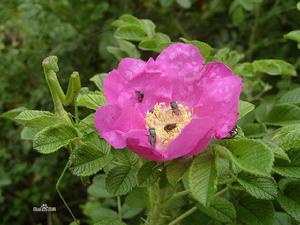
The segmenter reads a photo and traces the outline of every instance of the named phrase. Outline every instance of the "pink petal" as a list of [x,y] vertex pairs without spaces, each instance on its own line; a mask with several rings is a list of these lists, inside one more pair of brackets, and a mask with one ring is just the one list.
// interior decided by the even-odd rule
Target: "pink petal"
[[215,137],[219,138],[223,138],[229,135],[229,133],[233,128],[236,123],[238,116],[238,106],[240,93],[242,89],[242,79],[234,75],[230,69],[224,64],[219,62],[213,62],[206,65],[200,74],[201,78],[198,83],[198,87],[194,94],[200,96],[199,99],[198,105],[195,109],[195,113],[200,117],[205,116],[209,116],[215,119]]
[[214,122],[211,118],[207,117],[197,118],[192,119],[190,123],[183,129],[178,137],[174,141],[170,143],[166,151],[167,155],[166,159],[169,160],[177,158],[182,156],[198,154],[197,153],[204,150],[210,142],[213,136],[213,122]]
[[157,58],[156,61],[164,71],[168,73],[167,76],[180,77],[184,77],[184,79],[189,79],[193,80],[195,76],[197,77],[204,64],[204,59],[200,53],[197,47],[190,44],[176,43],[171,45],[167,48],[162,51]]
[[121,107],[117,105],[107,105],[99,108],[96,112],[94,122],[96,128],[100,135],[111,145],[116,148],[122,148],[126,147],[126,133],[133,129],[141,129],[145,128],[145,123],[144,118],[136,106]]

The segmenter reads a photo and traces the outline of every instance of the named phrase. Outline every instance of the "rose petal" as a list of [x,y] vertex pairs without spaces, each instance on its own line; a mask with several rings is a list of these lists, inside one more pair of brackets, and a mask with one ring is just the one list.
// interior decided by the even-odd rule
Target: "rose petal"
[[122,148],[126,147],[126,133],[132,129],[136,129],[145,128],[145,124],[144,117],[140,112],[136,106],[129,106],[121,108],[119,105],[107,105],[99,108],[96,112],[94,122],[96,128],[99,133],[102,137],[106,139],[106,141],[116,148]]
[[199,101],[197,105],[194,110],[194,113],[198,115],[199,117],[208,116],[215,119],[215,137],[219,138],[223,138],[229,135],[230,132],[234,127],[238,117],[238,106],[240,93],[242,89],[242,79],[234,75],[230,69],[224,64],[219,62],[213,62],[206,65],[201,72],[201,79],[199,80],[197,89],[195,91],[195,95],[200,96]]

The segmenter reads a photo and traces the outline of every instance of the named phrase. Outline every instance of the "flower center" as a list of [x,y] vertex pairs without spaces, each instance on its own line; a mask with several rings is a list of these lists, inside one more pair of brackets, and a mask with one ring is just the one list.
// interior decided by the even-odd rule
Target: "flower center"
[[162,103],[158,103],[154,105],[153,109],[147,112],[146,117],[146,127],[149,131],[149,141],[151,145],[156,145],[164,149],[168,146],[168,144],[178,136],[183,128],[190,122],[191,118],[191,113],[188,109],[188,107],[181,104],[177,104],[176,102],[171,102],[170,104]]

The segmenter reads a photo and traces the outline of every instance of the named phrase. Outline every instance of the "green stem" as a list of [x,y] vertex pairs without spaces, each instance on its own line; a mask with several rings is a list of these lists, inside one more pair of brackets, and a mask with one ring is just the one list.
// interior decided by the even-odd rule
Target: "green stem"
[[122,209],[121,200],[120,196],[117,196],[117,200],[118,214],[120,220],[122,220]]
[[65,206],[71,215],[75,223],[77,223],[79,225],[78,221],[72,212],[64,198],[61,193],[59,189],[59,186],[68,168],[69,164],[68,162],[67,162],[58,180],[56,184],[56,190],[59,196],[63,202]]
[[196,205],[195,207],[193,207],[184,213],[168,224],[169,225],[174,225],[178,223],[182,220],[190,215],[197,210],[197,209]]
[[227,186],[220,191],[215,194],[215,196],[219,196],[223,194],[228,190],[229,190],[230,186]]

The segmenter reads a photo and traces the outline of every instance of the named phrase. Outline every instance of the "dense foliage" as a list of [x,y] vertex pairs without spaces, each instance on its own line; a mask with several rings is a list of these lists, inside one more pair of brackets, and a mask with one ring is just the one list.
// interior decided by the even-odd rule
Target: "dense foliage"
[[[300,94],[298,73],[300,65],[300,11],[300,4],[291,0],[233,0],[197,1],[193,0],[101,1],[66,0],[52,1],[20,0],[5,0],[0,2],[0,74],[1,112],[5,118],[1,118],[0,175],[0,212],[2,224],[66,224],[74,221],[57,193],[55,186],[63,169],[65,175],[57,187],[74,214],[81,224],[183,224],[297,224],[300,220],[300,144]],[[180,41],[193,44],[198,47],[207,61],[222,61],[232,68],[235,73],[244,79],[244,88],[240,104],[239,135],[233,139],[211,143],[206,152],[192,159],[179,159],[171,162],[157,163],[143,160],[128,151],[115,151],[95,132],[92,119],[94,110],[105,103],[102,91],[102,78],[125,56],[145,59],[155,55],[172,42]],[[31,210],[45,203],[58,209],[56,213],[39,213]],[[58,79],[66,91],[69,77],[74,70],[80,72],[72,74],[66,96],[61,89]],[[57,58],[50,57],[41,65],[42,60],[49,55],[58,55],[59,73],[57,66]],[[50,72],[54,78],[59,74],[54,83],[49,82]],[[52,104],[48,86],[51,92],[55,108]],[[18,126],[7,118],[11,119],[23,126]]]

